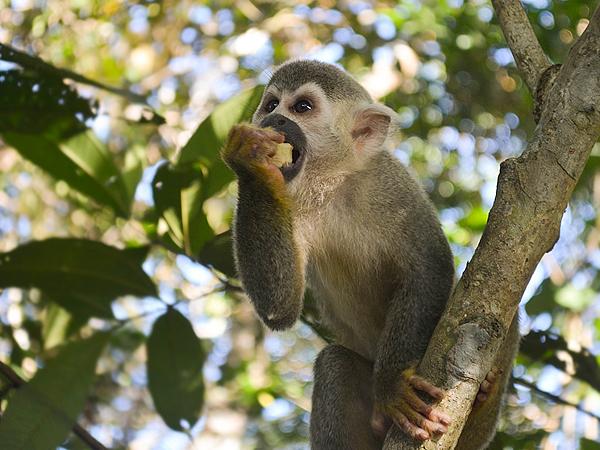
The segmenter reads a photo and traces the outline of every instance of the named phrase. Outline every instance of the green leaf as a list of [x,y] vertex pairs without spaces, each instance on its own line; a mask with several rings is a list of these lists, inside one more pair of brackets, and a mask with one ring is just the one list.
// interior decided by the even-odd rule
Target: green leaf
[[33,241],[20,246],[9,252],[0,254],[0,288],[9,287],[38,288],[48,294],[51,299],[77,316],[113,317],[109,303],[117,297],[125,295],[133,295],[141,297],[157,295],[156,287],[140,266],[141,260],[140,250],[121,250],[95,241],[67,238],[53,238],[42,241]]
[[85,340],[71,342],[63,347],[54,359],[48,361],[46,366],[38,371],[30,382],[19,388],[10,400],[0,423],[0,441],[4,450],[46,450],[56,448],[67,436],[84,405],[95,374],[96,363],[108,339],[108,333],[99,333]]
[[126,217],[129,213],[132,194],[131,192],[134,174],[125,181],[113,161],[112,156],[106,147],[90,132],[78,134],[65,141],[58,143],[45,137],[11,132],[3,133],[4,140],[26,158],[56,179],[65,181],[70,187],[91,198],[100,204],[109,206],[120,216]]
[[3,101],[0,105],[0,133],[11,132],[30,134],[42,134],[49,138],[60,139],[85,130],[85,121],[95,116],[96,107],[94,102],[80,96],[74,88],[64,83],[63,79],[41,75],[31,71],[11,70],[0,72],[0,97]]
[[557,304],[576,312],[581,312],[589,306],[594,301],[598,294],[592,288],[578,288],[569,282],[568,284],[560,288],[556,294],[555,300]]
[[204,399],[204,385],[202,375],[202,370],[205,356],[200,342],[193,330],[191,323],[177,310],[170,308],[166,313],[156,320],[147,343],[147,362],[148,384],[156,409],[168,426],[174,430],[183,431],[182,421],[187,421],[190,428],[196,423],[200,416]]
[[[581,188],[589,186],[591,181],[594,177],[600,170],[600,155],[592,153],[589,157],[575,187],[575,191],[579,191]],[[592,152],[598,148],[598,144],[597,143]]]
[[79,169],[92,178],[111,196],[118,205],[120,210],[115,211],[125,216],[129,214],[130,201],[129,192],[119,170],[114,163],[112,155],[105,145],[100,142],[91,130],[85,133],[81,133],[66,141],[60,144],[61,151],[72,161],[76,164]]
[[138,349],[141,345],[147,341],[147,336],[139,330],[129,327],[120,327],[113,332],[111,336],[110,343],[111,347],[120,349],[126,352],[131,353]]
[[533,297],[527,302],[525,308],[528,315],[537,315],[546,312],[552,312],[556,307],[555,297],[557,290],[557,286],[552,282],[550,278],[547,278],[542,284]]
[[191,257],[195,257],[204,244],[214,236],[213,232],[202,209],[203,202],[202,185],[202,179],[200,171],[190,167],[179,167],[166,162],[158,168],[152,183],[154,201],[157,212],[167,226],[167,233],[170,241],[185,254]]
[[582,438],[580,441],[580,449],[583,450],[600,450],[600,442],[589,440],[591,439]]
[[488,212],[483,209],[480,205],[478,205],[470,210],[468,214],[459,221],[459,225],[472,231],[482,232],[485,228],[488,218]]
[[204,265],[213,267],[231,278],[238,276],[233,257],[233,252],[231,236],[231,232],[227,231],[216,236],[205,244],[197,257],[197,261]]
[[587,383],[596,390],[600,392],[600,365],[593,354],[587,349],[583,348],[577,351],[569,348],[568,344],[563,337],[546,332],[540,331],[530,331],[527,335],[522,338],[519,350],[521,354],[526,356],[532,360],[552,365],[560,370],[566,371],[567,367],[566,360],[559,355],[569,355],[573,370],[569,372],[569,374]]
[[536,430],[531,432],[517,433],[513,433],[509,434],[504,432],[498,432],[495,436],[494,440],[489,445],[488,450],[502,450],[509,448],[523,450],[534,450],[538,448],[541,440],[548,435],[548,432],[541,430]]
[[146,160],[144,147],[140,145],[135,145],[133,148],[129,149],[125,156],[125,164],[121,175],[122,177],[126,192],[128,205],[132,203],[138,185],[143,175],[144,164]]
[[234,179],[233,173],[225,165],[221,159],[219,153],[231,127],[240,122],[250,120],[260,101],[264,87],[258,86],[242,92],[216,107],[210,115],[201,123],[187,143],[181,150],[177,166],[187,166],[199,162],[207,173],[203,182],[203,199],[207,199],[215,194]]
[[50,349],[62,343],[86,322],[85,316],[76,316],[54,303],[49,303],[46,308],[44,316],[42,320],[42,336],[44,349]]
[[187,143],[182,149],[176,164],[166,163],[159,167],[152,182],[154,199],[157,212],[164,226],[158,226],[163,241],[170,247],[195,259],[202,248],[214,235],[207,221],[202,208],[204,201],[217,193],[234,179],[233,173],[226,167],[220,157],[220,150],[231,127],[241,121],[249,120],[259,103],[263,88],[256,87],[238,94],[217,107],[199,126]]

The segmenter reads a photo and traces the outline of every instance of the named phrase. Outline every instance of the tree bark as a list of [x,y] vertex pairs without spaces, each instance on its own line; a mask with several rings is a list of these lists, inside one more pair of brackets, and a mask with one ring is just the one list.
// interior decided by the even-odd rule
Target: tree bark
[[[600,136],[600,7],[594,14],[587,29],[573,47],[543,102],[539,123],[527,148],[521,156],[504,161],[501,165],[495,202],[490,212],[488,223],[474,255],[453,293],[446,310],[436,329],[418,370],[424,376],[449,391],[439,407],[452,417],[453,423],[448,432],[438,440],[415,444],[398,431],[393,438],[386,441],[385,449],[454,449],[481,383],[491,367],[495,356],[502,343],[531,275],[544,253],[552,249],[559,235],[561,218],[594,144]],[[507,0],[493,0],[502,27],[518,65],[531,91],[535,92],[542,73],[548,68],[549,64],[531,30],[523,30],[530,27],[519,1]]]

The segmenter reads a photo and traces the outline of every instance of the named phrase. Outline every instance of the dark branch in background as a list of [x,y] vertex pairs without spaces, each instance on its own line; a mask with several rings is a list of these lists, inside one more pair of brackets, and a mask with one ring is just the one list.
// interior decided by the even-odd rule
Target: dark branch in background
[[[108,450],[105,446],[95,439],[91,434],[78,424],[76,422],[72,428],[73,433],[87,445],[91,450]],[[7,365],[0,361],[0,375],[4,377],[13,388],[16,389],[27,383],[18,374]]]
[[515,59],[516,64],[522,77],[529,88],[530,92],[535,96],[538,83],[542,73],[551,65],[547,57],[537,39],[523,7],[519,0],[492,0],[492,3],[509,47]]
[[164,118],[154,111],[148,104],[145,96],[130,91],[126,89],[107,85],[91,79],[70,70],[55,67],[39,58],[30,55],[5,44],[0,43],[0,60],[15,63],[22,67],[54,78],[67,79],[83,84],[89,85],[106,91],[125,98],[132,102],[143,104],[153,116],[149,118],[144,118],[144,121],[157,124],[161,124],[165,122]]
[[526,380],[522,378],[511,377],[511,383],[520,385],[526,387],[530,389],[537,394],[550,400],[555,403],[574,408],[579,411],[595,419],[600,422],[600,416],[590,411],[589,411],[578,405],[567,401],[558,396],[551,393],[545,391],[539,388],[533,383]]
[[[549,332],[541,331],[532,331],[521,339],[520,353],[535,361],[551,365],[571,376],[587,383],[594,389],[600,393],[600,365],[595,356],[587,348],[582,348],[578,351],[570,349],[565,339],[561,336]],[[559,352],[563,352],[562,354],[569,357],[571,361],[569,361],[559,358]],[[572,370],[567,370],[569,363],[572,363]]]

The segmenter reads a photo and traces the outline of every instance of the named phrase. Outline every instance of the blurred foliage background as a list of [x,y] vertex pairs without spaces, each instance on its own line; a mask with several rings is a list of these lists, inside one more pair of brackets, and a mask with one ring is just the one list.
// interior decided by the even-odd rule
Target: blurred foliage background
[[[274,65],[299,56],[340,64],[357,77],[375,98],[396,109],[402,120],[402,140],[395,153],[423,183],[437,207],[460,274],[476,247],[492,204],[500,160],[519,154],[534,130],[531,98],[518,75],[489,2],[483,0],[302,2],[246,0],[209,2],[90,0],[0,0],[0,285],[0,360],[31,385],[17,389],[0,370],[0,440],[17,448],[87,448],[77,436],[67,434],[71,424],[47,419],[61,414],[74,419],[107,447],[136,449],[306,449],[313,360],[324,343],[310,304],[302,322],[286,333],[267,333],[241,294],[232,267],[228,232],[235,198],[233,178],[218,158],[218,149],[229,126],[249,116]],[[563,220],[560,240],[538,267],[525,294],[520,312],[523,340],[507,404],[493,448],[599,449],[600,425],[600,311],[600,221],[600,147],[596,146]],[[560,63],[585,27],[598,1],[524,0],[537,35],[553,62]]]

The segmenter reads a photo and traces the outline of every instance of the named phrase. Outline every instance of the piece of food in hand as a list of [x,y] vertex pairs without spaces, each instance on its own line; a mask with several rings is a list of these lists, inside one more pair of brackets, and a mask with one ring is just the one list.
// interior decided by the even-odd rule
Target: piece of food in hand
[[281,143],[276,145],[277,146],[275,155],[271,158],[273,164],[278,167],[282,167],[288,165],[292,163],[292,145],[288,143]]

